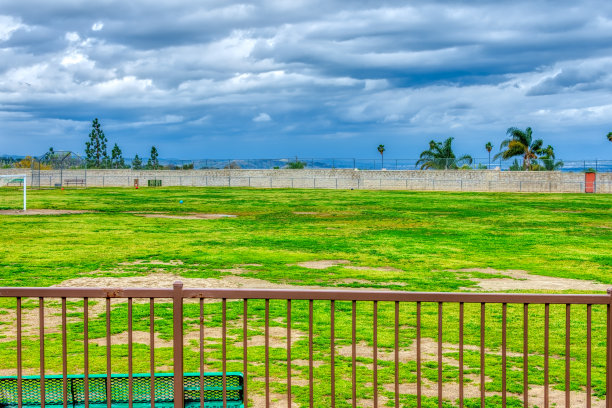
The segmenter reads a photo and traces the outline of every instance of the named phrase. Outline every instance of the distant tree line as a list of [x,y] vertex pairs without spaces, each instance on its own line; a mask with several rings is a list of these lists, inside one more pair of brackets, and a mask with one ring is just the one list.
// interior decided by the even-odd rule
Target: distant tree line
[[[493,160],[501,159],[506,160],[515,158],[509,169],[513,171],[550,171],[559,170],[565,163],[556,160],[554,149],[552,145],[544,146],[543,139],[534,139],[532,130],[529,126],[524,130],[514,127],[509,127],[506,132],[507,138],[500,143],[500,152],[494,155]],[[472,157],[466,154],[457,157],[453,150],[452,145],[453,138],[449,137],[443,142],[430,141],[428,150],[422,152],[416,164],[421,169],[471,169]],[[485,149],[489,155],[489,166],[480,164],[478,168],[490,168],[491,162],[491,153],[493,146],[491,142],[486,142]],[[612,141],[612,131],[607,136],[608,140]],[[521,163],[517,157],[521,157]]]
[[132,161],[131,166],[126,164],[120,147],[116,142],[112,148],[110,158],[107,151],[107,145],[108,141],[103,131],[98,118],[95,118],[92,123],[92,129],[85,144],[85,151],[87,166],[88,168],[109,169],[122,169],[131,168],[137,170],[155,170],[163,168],[159,163],[159,154],[156,147],[152,146],[150,153],[150,157],[145,165],[140,157],[137,154]]

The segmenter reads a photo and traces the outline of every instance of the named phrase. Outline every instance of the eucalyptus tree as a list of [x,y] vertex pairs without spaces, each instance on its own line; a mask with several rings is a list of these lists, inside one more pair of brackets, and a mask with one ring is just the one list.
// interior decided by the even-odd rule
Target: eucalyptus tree
[[507,128],[506,136],[510,136],[500,144],[500,152],[494,156],[494,160],[500,157],[505,160],[517,156],[522,156],[523,161],[522,166],[523,170],[530,170],[532,167],[532,162],[538,158],[538,151],[542,150],[543,140],[541,139],[533,139],[533,133],[531,127],[528,127],[524,130],[514,127]]
[[471,164],[473,160],[470,155],[463,155],[457,158],[453,151],[452,146],[453,137],[450,137],[443,142],[437,142],[432,139],[429,143],[429,149],[422,152],[419,159],[416,164],[416,167],[420,165],[420,169],[457,169],[466,164]]
[[607,135],[607,137],[608,141],[612,142],[612,132],[609,132]]

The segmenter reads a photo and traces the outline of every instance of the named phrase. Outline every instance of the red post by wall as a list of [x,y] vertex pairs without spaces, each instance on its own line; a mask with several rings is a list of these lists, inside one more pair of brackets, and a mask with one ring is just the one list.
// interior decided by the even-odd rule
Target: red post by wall
[[594,193],[595,191],[596,175],[596,173],[592,172],[589,172],[585,173],[585,193]]

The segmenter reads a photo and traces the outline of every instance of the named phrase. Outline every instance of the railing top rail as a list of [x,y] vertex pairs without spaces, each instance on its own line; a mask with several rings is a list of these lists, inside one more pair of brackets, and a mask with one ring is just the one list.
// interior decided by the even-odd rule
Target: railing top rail
[[72,288],[50,287],[45,288],[23,287],[0,287],[0,297],[55,297],[78,298],[172,298],[178,295],[183,298],[244,299],[280,299],[303,300],[379,301],[473,303],[554,304],[612,304],[612,289],[608,290],[608,294],[538,294],[502,293],[424,292],[383,291],[376,290],[300,289],[259,289],[183,288],[175,284],[175,289],[151,288]]

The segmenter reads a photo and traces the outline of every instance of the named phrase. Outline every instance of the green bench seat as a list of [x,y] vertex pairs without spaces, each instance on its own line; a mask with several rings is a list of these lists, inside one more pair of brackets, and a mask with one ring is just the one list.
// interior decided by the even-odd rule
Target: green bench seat
[[[174,374],[154,374],[155,406],[161,408],[174,408]],[[204,399],[206,408],[223,408],[223,386],[221,373],[204,373]],[[133,374],[133,408],[145,408],[151,406],[151,374]],[[226,377],[226,399],[228,408],[243,408],[243,375],[238,372],[227,372]],[[106,386],[107,378],[105,374],[89,375],[89,407],[94,408],[105,408],[107,404],[107,391]],[[59,375],[45,376],[45,408],[63,408],[63,377]],[[125,374],[111,374],[111,384],[112,406],[122,408],[129,406],[129,376]],[[40,376],[22,376],[22,394],[23,408],[41,407]],[[67,406],[73,408],[85,408],[84,375],[67,375]],[[18,408],[18,383],[17,376],[1,376],[0,381],[0,408]],[[186,408],[200,407],[200,373],[184,373],[184,403]]]
[[12,185],[17,185],[22,186],[24,182],[24,179],[22,178],[15,178],[13,179],[9,179],[11,180],[7,181],[7,186]]

